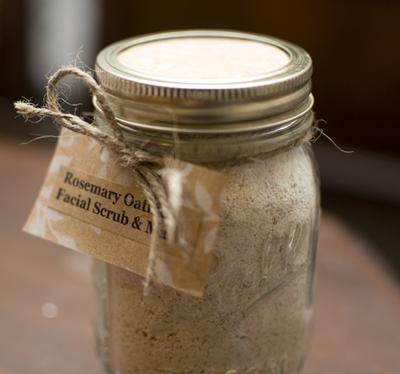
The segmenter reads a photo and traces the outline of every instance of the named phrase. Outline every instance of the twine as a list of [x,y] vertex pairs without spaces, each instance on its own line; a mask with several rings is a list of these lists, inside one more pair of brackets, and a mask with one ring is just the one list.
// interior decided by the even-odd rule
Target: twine
[[[15,110],[27,120],[35,118],[42,119],[46,117],[52,118],[60,126],[79,134],[88,136],[111,149],[116,153],[122,166],[130,168],[148,200],[153,216],[153,230],[151,238],[148,262],[145,279],[145,292],[154,276],[154,270],[159,232],[165,230],[169,241],[174,243],[180,241],[180,231],[177,224],[178,207],[172,205],[169,193],[168,179],[162,171],[169,161],[165,158],[158,157],[139,149],[135,149],[126,141],[117,121],[112,108],[103,89],[90,74],[74,66],[60,69],[49,78],[46,94],[46,106],[39,107],[26,101],[19,101],[14,103]],[[90,123],[76,115],[62,112],[58,102],[58,83],[69,76],[74,76],[84,83],[88,88],[91,94],[96,97],[99,106],[104,114],[108,128],[101,129],[94,122]]]

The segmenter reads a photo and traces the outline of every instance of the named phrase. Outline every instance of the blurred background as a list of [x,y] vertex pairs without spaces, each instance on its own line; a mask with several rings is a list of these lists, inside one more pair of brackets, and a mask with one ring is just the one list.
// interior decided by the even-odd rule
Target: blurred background
[[[0,0],[0,127],[2,212],[6,208],[5,201],[10,198],[24,201],[16,223],[22,224],[39,186],[35,183],[29,199],[17,196],[17,184],[29,184],[29,179],[40,182],[56,140],[49,138],[22,146],[37,135],[56,134],[55,126],[45,121],[38,124],[28,124],[14,114],[12,103],[23,96],[37,102],[42,102],[47,76],[61,66],[75,62],[93,68],[97,52],[109,43],[138,34],[175,29],[198,28],[224,28],[267,34],[286,39],[303,47],[311,54],[314,62],[313,90],[316,100],[315,109],[317,117],[326,121],[322,129],[341,147],[355,153],[343,154],[322,136],[315,146],[322,182],[322,204],[325,212],[337,217],[364,243],[380,255],[387,271],[400,278],[400,253],[398,243],[400,224],[400,123],[399,119],[400,53],[400,0],[345,0],[265,1],[204,0],[200,1],[156,0],[151,1],[117,0]],[[69,101],[83,103],[71,110],[91,110],[85,88],[72,86]],[[1,225],[14,231],[13,210],[2,214]],[[28,165],[27,175],[22,177],[15,171],[18,165]],[[16,196],[4,196],[6,191],[15,191]]]

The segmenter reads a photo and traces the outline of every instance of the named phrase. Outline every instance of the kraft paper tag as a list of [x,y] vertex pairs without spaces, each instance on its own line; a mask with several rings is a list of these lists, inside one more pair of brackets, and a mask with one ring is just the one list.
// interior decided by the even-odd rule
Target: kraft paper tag
[[[129,169],[120,166],[117,157],[107,148],[87,137],[63,129],[42,188],[24,228],[26,232],[123,268],[144,277],[147,269],[150,240],[153,230],[152,215],[148,201]],[[184,233],[184,243],[177,245],[170,245],[162,232],[158,233],[158,243],[154,267],[154,276],[159,282],[197,297],[202,297],[212,259],[212,250],[216,239],[221,209],[221,197],[226,178],[222,173],[181,161],[175,161],[166,169],[166,177],[172,178],[182,202],[179,221]]]

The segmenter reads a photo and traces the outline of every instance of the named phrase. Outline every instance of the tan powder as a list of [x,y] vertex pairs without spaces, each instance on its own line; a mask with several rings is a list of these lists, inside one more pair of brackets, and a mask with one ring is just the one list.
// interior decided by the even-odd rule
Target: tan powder
[[317,185],[310,156],[305,146],[264,159],[255,159],[243,164],[223,167],[223,171],[229,175],[229,181],[224,196],[224,211],[215,250],[216,264],[210,275],[204,299],[197,299],[164,286],[154,285],[149,296],[143,298],[143,278],[108,264],[102,278],[105,316],[100,329],[100,347],[112,373],[125,374],[139,373],[144,374],[290,374],[299,372],[308,344],[308,326],[311,314],[310,296],[314,261],[315,228],[317,216]]

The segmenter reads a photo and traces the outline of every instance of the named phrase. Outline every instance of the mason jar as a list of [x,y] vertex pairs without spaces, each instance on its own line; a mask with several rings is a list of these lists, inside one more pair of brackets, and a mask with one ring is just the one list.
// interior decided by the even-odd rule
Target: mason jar
[[[163,285],[153,283],[147,295],[143,294],[143,278],[137,274],[97,261],[93,269],[99,305],[97,329],[98,345],[105,367],[113,374],[292,374],[300,372],[309,344],[309,330],[312,313],[312,295],[319,216],[319,184],[310,145],[313,120],[311,86],[312,60],[304,50],[290,43],[270,37],[240,32],[205,30],[193,30],[153,34],[129,39],[108,46],[98,55],[96,69],[98,79],[113,106],[119,123],[131,145],[156,155],[166,155],[221,171],[228,179],[222,197],[223,210],[213,255],[214,259],[202,299]],[[105,120],[95,100],[97,125],[103,126]]]

